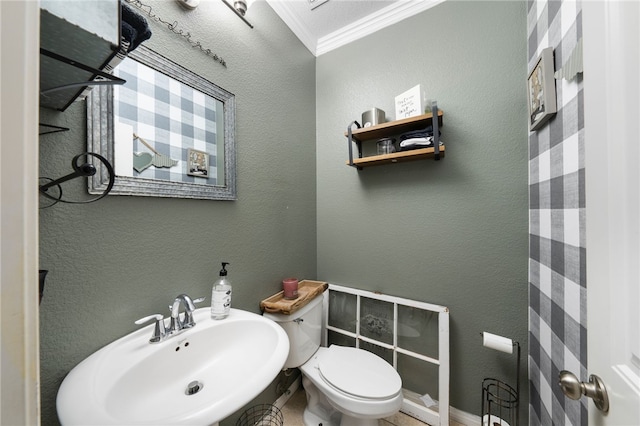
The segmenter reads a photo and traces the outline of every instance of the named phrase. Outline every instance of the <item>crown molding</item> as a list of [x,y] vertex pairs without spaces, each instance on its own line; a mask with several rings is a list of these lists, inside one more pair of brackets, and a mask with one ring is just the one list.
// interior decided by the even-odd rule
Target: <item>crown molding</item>
[[317,43],[316,39],[306,28],[303,24],[290,10],[286,5],[287,2],[275,0],[267,0],[267,3],[293,32],[298,38],[307,48],[310,52],[315,54]]
[[374,13],[340,29],[318,39],[307,30],[305,26],[287,6],[286,1],[278,0],[266,0],[270,6],[312,54],[316,57],[366,36],[440,4],[446,0],[400,0]]
[[388,26],[392,25],[421,12],[431,8],[441,3],[446,0],[409,0],[405,1],[399,1],[370,15],[340,29],[323,37],[319,38],[315,44],[315,50],[310,50],[316,57],[357,40],[373,33]]

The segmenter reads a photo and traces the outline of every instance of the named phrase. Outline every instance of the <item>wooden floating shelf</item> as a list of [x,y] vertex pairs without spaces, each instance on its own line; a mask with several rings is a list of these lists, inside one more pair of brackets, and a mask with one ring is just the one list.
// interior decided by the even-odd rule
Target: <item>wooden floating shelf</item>
[[[433,110],[437,110],[437,121],[434,122],[434,114],[430,113],[375,125],[370,127],[353,129],[353,125],[357,122],[352,122],[345,133],[348,140],[349,152],[349,160],[345,163],[360,170],[367,167],[428,159],[438,160],[444,156],[445,146],[439,143],[439,129],[443,124],[443,111],[439,110],[434,104]],[[434,146],[430,147],[397,152],[388,154],[363,156],[363,142],[371,143],[381,139],[401,135],[410,131],[424,130],[429,126],[433,126],[434,136],[434,143],[440,154],[436,156]],[[356,143],[358,154],[354,156],[352,148],[352,142]]]
[[[361,141],[384,138],[389,136],[390,133],[400,134],[409,131],[430,125],[434,114],[428,113],[422,115],[384,123],[364,128],[360,128],[352,130],[352,137],[356,140]],[[439,126],[443,126],[443,111],[438,109],[438,122]],[[348,131],[343,134],[348,138]]]
[[[428,148],[424,148],[392,153],[390,154],[376,155],[360,158],[353,158],[353,166],[362,167],[368,167],[395,163],[413,161],[434,158],[434,150],[433,146]],[[445,156],[445,146],[441,145],[439,148],[441,158]],[[349,160],[345,164],[350,165]]]

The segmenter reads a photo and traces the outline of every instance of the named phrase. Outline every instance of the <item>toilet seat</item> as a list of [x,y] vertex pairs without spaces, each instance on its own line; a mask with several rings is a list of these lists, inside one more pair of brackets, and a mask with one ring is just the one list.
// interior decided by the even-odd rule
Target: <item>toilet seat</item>
[[321,378],[330,385],[343,392],[360,398],[375,399],[386,399],[396,396],[401,389],[402,384],[400,376],[392,366],[380,357],[370,352],[360,349],[331,345],[318,360],[318,367]]

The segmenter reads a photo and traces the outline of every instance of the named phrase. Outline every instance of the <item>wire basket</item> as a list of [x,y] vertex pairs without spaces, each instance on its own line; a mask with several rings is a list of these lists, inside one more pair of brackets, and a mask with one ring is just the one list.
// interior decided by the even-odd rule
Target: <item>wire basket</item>
[[236,422],[236,426],[284,426],[284,418],[282,412],[276,406],[268,404],[262,404],[260,405],[256,405],[249,408],[244,412]]
[[505,383],[495,379],[489,378],[485,378],[483,382],[482,411],[482,426],[518,426],[518,394],[513,388]]

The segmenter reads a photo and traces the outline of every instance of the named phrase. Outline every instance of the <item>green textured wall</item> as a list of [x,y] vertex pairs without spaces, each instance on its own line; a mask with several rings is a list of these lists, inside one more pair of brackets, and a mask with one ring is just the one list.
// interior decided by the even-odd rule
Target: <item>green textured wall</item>
[[[513,383],[513,358],[482,347],[480,333],[485,330],[519,340],[527,354],[527,243],[526,10],[523,2],[446,2],[419,15],[315,59],[264,2],[256,2],[247,15],[256,26],[252,31],[219,2],[203,2],[195,12],[185,12],[174,2],[149,2],[163,19],[180,22],[194,37],[226,59],[229,68],[223,68],[157,23],[148,46],[237,95],[238,200],[233,202],[112,196],[91,205],[59,205],[41,212],[40,265],[51,271],[40,310],[43,425],[56,424],[55,395],[64,375],[91,352],[134,329],[133,320],[164,309],[178,292],[207,296],[221,260],[229,261],[234,288],[234,306],[257,312],[259,300],[277,291],[283,275],[294,275],[446,305],[451,309],[452,406],[479,415],[481,379],[490,375]],[[379,107],[393,118],[393,97],[420,82],[445,112],[443,135],[448,155],[440,162],[424,161],[367,169],[359,172],[344,165],[347,153],[345,126],[370,107]],[[70,159],[85,148],[86,114],[82,102],[62,113],[41,109],[41,121],[72,128],[69,132],[42,136],[40,175],[54,177],[68,173]],[[83,198],[84,187],[74,186],[68,195]],[[262,398],[272,402],[276,396],[273,385]],[[528,401],[527,387],[522,388],[521,400]],[[523,354],[522,378],[526,377],[526,359]]]
[[[318,58],[316,70],[317,115],[318,247],[318,277],[330,282],[448,306],[451,313],[451,406],[479,416],[482,378],[491,376],[515,384],[515,357],[482,347],[480,332],[487,331],[519,340],[527,354],[527,265],[528,257],[526,79],[526,11],[524,2],[473,2],[450,1]],[[425,161],[368,168],[360,171],[346,166],[347,142],[343,134],[351,120],[360,120],[362,112],[375,106],[385,111],[389,120],[395,116],[394,97],[417,84],[422,84],[431,99],[437,99],[445,117],[442,138],[446,144],[446,157],[439,162]],[[521,376],[526,384],[526,358],[523,354]],[[521,387],[521,401],[528,401],[527,386]],[[521,422],[526,423],[526,402],[520,411]]]
[[[256,26],[251,30],[220,1],[202,2],[195,11],[185,12],[175,1],[146,1],[166,22],[178,21],[183,29],[227,61],[226,69],[159,24],[153,24],[153,37],[144,44],[210,80],[236,95],[237,201],[217,201],[113,196],[89,205],[58,205],[40,212],[40,268],[51,270],[40,309],[42,402],[42,425],[56,425],[55,398],[59,384],[70,369],[98,348],[135,329],[134,320],[156,312],[167,313],[167,306],[179,292],[208,298],[222,260],[230,262],[230,278],[234,285],[233,306],[259,313],[259,301],[279,290],[279,281],[287,275],[316,279],[315,69],[315,59],[265,2],[257,2],[246,15]],[[79,102],[63,113],[41,109],[41,122],[70,127],[68,132],[41,136],[40,176],[57,177],[69,173],[71,157],[86,150],[86,121],[85,102]],[[75,184],[67,191],[70,198],[86,198],[86,188]],[[269,403],[277,398],[274,384],[262,397]]]

